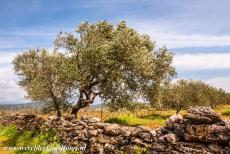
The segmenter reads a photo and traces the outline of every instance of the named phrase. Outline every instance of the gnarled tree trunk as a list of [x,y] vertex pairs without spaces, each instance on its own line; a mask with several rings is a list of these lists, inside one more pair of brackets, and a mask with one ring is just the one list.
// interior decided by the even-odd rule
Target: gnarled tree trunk
[[[83,108],[88,106],[94,102],[95,98],[97,95],[97,94],[90,92],[84,91],[86,90],[81,90],[80,93],[77,103],[72,109],[72,110],[71,114],[74,114],[77,118],[77,114],[79,110]],[[85,94],[85,99],[84,97]]]
[[60,104],[57,99],[54,95],[52,90],[50,90],[50,93],[53,101],[54,107],[55,108],[57,117],[61,117]]

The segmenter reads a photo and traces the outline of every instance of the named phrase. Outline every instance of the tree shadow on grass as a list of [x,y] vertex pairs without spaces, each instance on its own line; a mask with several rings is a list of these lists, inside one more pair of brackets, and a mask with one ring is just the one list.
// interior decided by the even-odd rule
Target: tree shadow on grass
[[158,119],[164,119],[165,120],[169,118],[171,116],[169,115],[164,115],[152,113],[152,114],[142,116],[138,116],[138,118],[145,119],[149,119],[153,120]]
[[122,119],[117,117],[112,117],[114,118],[110,118],[104,122],[108,123],[112,123],[113,125],[113,123],[127,126],[139,126],[142,124],[133,123],[135,124],[130,124],[126,119]]
[[8,140],[3,141],[3,144],[7,146],[11,146],[10,147],[16,146],[17,141],[19,136],[18,134],[14,134],[14,135],[7,139]]

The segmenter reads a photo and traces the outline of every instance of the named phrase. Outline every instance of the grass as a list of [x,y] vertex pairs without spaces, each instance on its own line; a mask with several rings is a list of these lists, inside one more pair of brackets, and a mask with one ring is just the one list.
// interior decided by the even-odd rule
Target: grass
[[[140,110],[135,112],[123,111],[113,112],[103,111],[103,115],[101,117],[101,113],[100,110],[84,110],[80,111],[79,116],[79,117],[83,115],[97,117],[103,120],[104,122],[122,124],[120,125],[135,126],[139,126],[141,125],[149,127],[154,129],[159,128],[159,127],[164,125],[166,120],[171,116],[176,113],[176,110],[171,109],[163,110],[160,111],[155,109],[149,110],[144,109],[146,110]],[[230,121],[230,105],[227,105],[223,106],[219,106],[214,110],[217,112],[225,119],[229,119]],[[182,115],[186,114],[188,112],[185,110],[181,110],[180,113]]]
[[[149,127],[154,129],[164,125],[166,119],[172,115],[176,113],[176,110],[171,110],[173,109],[167,110],[162,110],[160,111],[155,109],[149,110],[145,109],[136,111],[137,112],[131,112],[126,110],[114,112],[109,112],[104,110],[102,116],[100,110],[88,110],[84,109],[86,110],[81,110],[79,114],[79,117],[83,115],[95,117],[102,119],[102,121],[110,123],[117,123],[122,125],[133,126],[137,126],[141,125]],[[181,114],[185,114],[187,112],[183,110],[179,113]]]
[[221,115],[226,116],[230,116],[230,110],[227,110],[221,113],[223,114]]
[[126,114],[125,114],[120,117],[113,117],[109,118],[104,122],[112,123],[116,123],[124,125],[132,126],[147,125],[152,121],[147,119],[142,119],[137,117],[133,114],[132,113],[128,113]]
[[56,135],[52,130],[45,131],[41,130],[40,132],[36,131],[17,131],[16,127],[12,126],[0,126],[0,153],[3,154],[58,154],[79,154],[82,152],[67,150],[69,151],[45,151],[47,150],[42,151],[24,150],[14,150],[16,151],[10,150],[4,150],[3,147],[39,147],[37,146],[44,147],[61,147],[61,143],[59,139]]
[[7,141],[8,138],[4,136],[0,136],[0,153],[3,154],[14,154],[14,151],[10,150],[5,150],[1,148],[4,147],[5,147],[4,142]]
[[224,106],[220,106],[216,107],[215,111],[216,111],[225,119],[230,120],[230,105],[222,105]]
[[[43,147],[47,146],[52,147],[56,147],[60,146],[58,138],[56,136],[51,130],[46,132],[44,131],[40,132],[32,131],[17,131],[15,127],[13,126],[4,126],[6,127],[1,126],[0,129],[0,147],[32,147],[39,146]],[[49,154],[52,152],[44,151],[32,151],[22,150],[12,151],[1,149],[0,153],[19,154]]]
[[[104,121],[110,123],[115,123],[123,125],[132,126],[139,126],[141,125],[146,126],[152,128],[157,128],[164,125],[166,120],[172,115],[175,114],[175,110],[166,110],[162,111],[150,110],[152,111],[146,110],[141,110],[139,111],[134,113],[128,112],[129,111],[119,113],[119,114],[115,112],[116,113],[112,113],[109,117],[108,115],[107,119]],[[184,112],[186,111],[182,111],[182,114],[186,113]]]
[[220,107],[217,108],[218,110],[224,118],[230,120],[230,106],[222,106],[222,108]]

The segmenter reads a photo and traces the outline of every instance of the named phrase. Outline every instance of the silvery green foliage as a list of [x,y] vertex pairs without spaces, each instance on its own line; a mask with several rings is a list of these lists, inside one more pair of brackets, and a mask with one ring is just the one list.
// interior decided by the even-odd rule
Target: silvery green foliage
[[72,78],[68,72],[69,69],[71,69],[71,64],[68,57],[61,53],[53,52],[49,52],[45,49],[30,49],[16,56],[13,62],[15,72],[19,76],[19,80],[18,84],[25,90],[27,94],[27,98],[33,101],[43,102],[47,103],[47,106],[53,106],[50,109],[54,108],[59,116],[61,115],[60,110],[66,106],[65,104],[69,102],[70,97],[70,90],[73,84],[70,82]]
[[65,33],[61,32],[57,37],[55,41],[55,51],[48,52],[44,49],[32,49],[17,56],[13,63],[15,67],[15,71],[20,77],[19,85],[23,87],[27,93],[29,98],[33,100],[38,100],[42,101],[50,98],[55,102],[67,102],[72,98],[74,93],[78,93],[78,98],[72,112],[73,114],[77,113],[79,109],[93,103],[96,97],[100,97],[105,100],[120,100],[125,98],[128,101],[132,101],[137,98],[145,98],[153,102],[154,98],[160,94],[159,89],[175,75],[175,69],[171,66],[172,60],[172,54],[164,47],[156,51],[154,42],[146,35],[142,35],[133,29],[127,26],[124,20],[117,25],[104,21],[91,24],[85,22],[80,24],[75,33]]
[[214,107],[221,104],[227,104],[230,100],[230,94],[221,89],[216,88],[208,84],[201,81],[185,80],[177,80],[179,81],[170,84],[166,87],[164,88],[163,92],[162,101],[165,108],[177,108],[180,106],[183,108],[187,108],[190,106],[209,106]]
[[94,24],[90,24],[87,22],[83,23],[77,28],[76,33],[61,33],[56,40],[57,47],[62,48],[74,57],[74,60],[78,69],[76,75],[78,79],[77,87],[82,90],[82,92],[85,96],[93,94],[100,95],[101,98],[106,99],[120,100],[126,97],[126,101],[131,101],[136,97],[148,98],[146,99],[149,100],[154,96],[155,91],[157,92],[158,88],[169,80],[175,75],[175,69],[171,66],[172,60],[172,55],[165,47],[158,50],[154,49],[155,45],[149,36],[140,34],[132,28],[128,27],[124,21],[115,26],[112,24],[104,21],[102,22],[98,22]]

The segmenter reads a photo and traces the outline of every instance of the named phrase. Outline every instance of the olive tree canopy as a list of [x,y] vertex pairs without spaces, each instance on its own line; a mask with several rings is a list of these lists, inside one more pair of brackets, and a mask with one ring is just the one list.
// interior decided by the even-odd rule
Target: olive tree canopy
[[[154,42],[146,35],[142,35],[133,29],[127,26],[124,20],[117,25],[104,21],[91,24],[87,22],[81,23],[74,33],[65,33],[61,32],[57,37],[55,41],[55,51],[49,53],[45,52],[49,60],[43,65],[39,59],[33,58],[33,53],[24,55],[24,58],[17,57],[14,62],[15,68],[18,75],[22,77],[19,83],[26,91],[29,97],[33,99],[42,100],[53,94],[47,93],[50,77],[50,72],[55,77],[51,78],[55,84],[53,91],[58,91],[57,97],[64,100],[70,99],[72,91],[77,91],[79,95],[72,110],[72,114],[76,114],[80,109],[93,103],[97,96],[105,100],[122,100],[131,101],[136,98],[147,98],[147,100],[152,100],[153,94],[162,84],[171,79],[175,74],[175,70],[171,65],[172,59],[172,55],[165,47],[156,51]],[[39,90],[43,85],[46,87],[44,92]],[[38,87],[34,88],[32,82],[35,82]],[[35,54],[35,56],[42,57],[43,51],[39,56]],[[40,68],[41,63],[45,70]],[[38,82],[36,76],[40,76],[39,80]],[[38,92],[43,94],[37,96]],[[29,60],[26,59],[29,55]]]
[[69,102],[71,96],[69,91],[72,86],[72,79],[71,75],[68,70],[70,69],[73,70],[74,68],[69,59],[65,57],[65,55],[60,53],[54,52],[49,53],[47,49],[30,49],[27,51],[17,55],[13,61],[14,69],[19,78],[18,84],[27,92],[27,98],[33,101],[44,102],[46,106],[49,106],[49,110],[56,110],[58,116],[61,116],[61,109],[65,107]]
[[78,81],[77,88],[79,89],[80,95],[77,104],[73,109],[72,113],[76,113],[81,108],[87,106],[94,101],[95,97],[99,95],[104,99],[113,99],[117,100],[125,98],[130,101],[135,97],[145,93],[144,87],[152,86],[158,75],[161,79],[160,80],[164,79],[169,76],[155,73],[157,64],[162,64],[160,69],[165,69],[164,66],[165,55],[171,54],[166,50],[164,51],[164,55],[160,54],[155,54],[159,52],[154,52],[154,42],[152,42],[149,36],[140,34],[132,28],[128,27],[124,21],[121,22],[116,26],[105,21],[94,23],[96,24],[83,23],[77,28],[76,33],[61,33],[56,40],[57,47],[62,48],[73,56],[75,60],[76,66],[78,69],[76,76],[78,76]]

